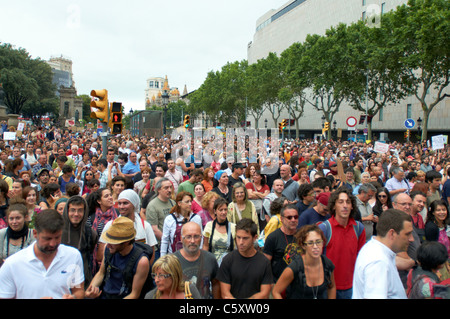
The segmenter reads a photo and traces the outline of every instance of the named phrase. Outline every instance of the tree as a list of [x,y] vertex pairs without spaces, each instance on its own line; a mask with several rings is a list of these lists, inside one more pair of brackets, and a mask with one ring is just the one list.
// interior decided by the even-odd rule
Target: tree
[[56,86],[52,83],[53,75],[50,66],[39,58],[33,59],[24,48],[16,49],[10,44],[2,44],[0,47],[0,82],[3,86],[5,95],[4,102],[11,113],[20,114],[26,103],[31,107],[46,105],[51,106],[55,104],[47,102],[55,98]]
[[403,53],[401,61],[407,74],[402,80],[413,85],[413,93],[420,103],[423,111],[423,121],[422,140],[427,140],[428,124],[429,116],[435,106],[449,96],[446,90],[449,84],[450,46],[449,36],[450,32],[450,2],[446,0],[410,0],[407,5],[398,6],[397,10],[386,16],[391,24],[392,31],[396,44]]
[[[342,89],[344,95],[354,109],[365,113],[369,116],[373,117],[383,108],[390,104],[394,104],[399,102],[408,96],[411,92],[411,87],[410,83],[401,81],[405,74],[402,63],[400,61],[402,53],[396,46],[391,44],[392,34],[389,24],[383,16],[380,28],[371,28],[366,25],[365,21],[361,21],[352,24],[345,29],[341,29],[342,32],[346,32],[346,42],[344,47],[345,55],[349,61],[347,70],[352,76],[347,77]],[[368,139],[372,140],[372,125],[371,121],[367,121],[368,135]]]

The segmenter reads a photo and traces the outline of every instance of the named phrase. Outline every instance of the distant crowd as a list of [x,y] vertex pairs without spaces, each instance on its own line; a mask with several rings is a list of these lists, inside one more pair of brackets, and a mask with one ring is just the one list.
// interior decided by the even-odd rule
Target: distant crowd
[[[450,287],[449,251],[450,146],[435,151],[426,143],[390,142],[387,153],[375,151],[373,143],[332,140],[292,139],[259,141],[258,147],[250,148],[256,141],[238,135],[234,142],[236,151],[230,152],[224,136],[225,150],[215,148],[207,138],[186,141],[181,138],[121,135],[108,136],[107,149],[102,149],[102,137],[90,129],[79,132],[52,127],[29,127],[17,134],[15,140],[0,140],[0,298],[68,298],[225,299],[229,298],[282,299],[390,299],[449,298]],[[54,280],[44,282],[41,274],[47,270]],[[2,131],[16,131],[2,124]],[[244,152],[237,151],[239,145],[244,145]]]

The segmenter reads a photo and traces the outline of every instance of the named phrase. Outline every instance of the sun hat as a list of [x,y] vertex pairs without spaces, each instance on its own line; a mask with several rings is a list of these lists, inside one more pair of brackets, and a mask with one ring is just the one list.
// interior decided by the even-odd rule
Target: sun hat
[[133,221],[126,217],[120,216],[114,220],[110,227],[102,233],[101,238],[105,243],[114,244],[120,244],[131,240],[135,238],[136,234],[136,230],[135,230]]

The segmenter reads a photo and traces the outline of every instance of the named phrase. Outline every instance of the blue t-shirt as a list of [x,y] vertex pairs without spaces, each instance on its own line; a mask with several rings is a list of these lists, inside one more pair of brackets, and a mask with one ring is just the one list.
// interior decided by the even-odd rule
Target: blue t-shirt
[[299,217],[298,227],[296,228],[300,228],[305,225],[310,225],[325,221],[326,220],[331,216],[327,214],[326,216],[321,215],[312,207],[304,211]]
[[447,204],[448,206],[448,199],[446,198],[450,197],[450,179],[449,179],[443,184],[442,193],[442,198]]

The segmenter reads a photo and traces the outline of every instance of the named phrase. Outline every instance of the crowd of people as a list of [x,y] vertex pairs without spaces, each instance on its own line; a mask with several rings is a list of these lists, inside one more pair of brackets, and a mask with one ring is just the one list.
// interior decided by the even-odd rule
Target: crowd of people
[[[231,298],[282,299],[366,299],[449,298],[450,277],[449,254],[450,147],[434,151],[425,143],[390,142],[388,153],[375,152],[373,143],[301,139],[269,140],[254,154],[248,152],[252,139],[243,137],[246,152],[238,153],[208,147],[209,140],[205,139],[196,144],[168,136],[158,137],[120,135],[108,137],[107,149],[102,149],[102,138],[89,129],[79,133],[68,130],[40,128],[26,131],[16,140],[0,141],[0,298],[67,298],[226,299]],[[51,281],[42,281],[45,275],[56,277]],[[275,141],[278,146],[274,152],[271,147]]]

